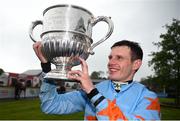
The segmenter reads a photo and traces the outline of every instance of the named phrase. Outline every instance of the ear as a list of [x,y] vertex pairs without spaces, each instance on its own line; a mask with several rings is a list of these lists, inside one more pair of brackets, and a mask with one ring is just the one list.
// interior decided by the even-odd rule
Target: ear
[[142,64],[142,60],[140,59],[138,59],[134,61],[133,64],[133,70],[137,71],[140,67]]

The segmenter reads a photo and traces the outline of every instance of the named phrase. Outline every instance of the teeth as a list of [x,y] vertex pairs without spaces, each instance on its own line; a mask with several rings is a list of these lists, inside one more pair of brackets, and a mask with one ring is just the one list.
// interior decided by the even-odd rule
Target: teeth
[[110,69],[110,71],[117,71],[117,69]]

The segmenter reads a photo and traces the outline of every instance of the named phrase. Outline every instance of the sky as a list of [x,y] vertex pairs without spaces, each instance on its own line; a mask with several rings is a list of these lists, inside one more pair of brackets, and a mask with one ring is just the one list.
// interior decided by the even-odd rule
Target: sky
[[[143,49],[144,54],[143,63],[141,67],[135,76],[135,80],[139,81],[141,79],[153,74],[152,67],[148,67],[148,63],[151,59],[150,55],[152,51],[158,51],[157,47],[156,47],[151,43],[160,41],[159,37],[161,33],[165,33],[167,31],[163,26],[171,23],[173,18],[180,20],[180,0],[12,0],[0,0],[0,42],[0,67],[6,72],[12,72],[21,73],[27,70],[32,69],[40,69],[40,63],[35,54],[32,48],[33,43],[30,38],[28,33],[31,22],[37,20],[43,20],[43,11],[48,7],[53,5],[62,4],[68,4],[77,5],[87,9],[96,17],[99,16],[106,16],[111,17],[114,24],[114,30],[111,36],[103,43],[98,46],[94,49],[95,55],[90,55],[86,61],[89,66],[89,73],[96,71],[102,71],[107,72],[107,68],[108,56],[110,52],[110,47],[116,42],[124,39],[138,42]],[[107,26],[105,22],[101,22],[93,27],[92,38],[95,43],[101,38],[102,38],[107,31]],[[41,26],[39,26],[36,34],[37,40],[41,32]],[[79,67],[76,67],[72,69],[79,69]]]

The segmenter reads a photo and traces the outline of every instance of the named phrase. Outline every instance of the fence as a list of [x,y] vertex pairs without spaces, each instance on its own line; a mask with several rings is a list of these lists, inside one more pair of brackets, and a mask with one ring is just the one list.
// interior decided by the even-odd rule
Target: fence
[[[9,98],[14,98],[15,96],[15,88],[13,87],[0,87],[0,99]],[[39,88],[37,88],[27,87],[25,92],[25,96],[23,91],[20,96],[21,97],[25,97],[23,96],[28,97],[37,97],[39,94]]]

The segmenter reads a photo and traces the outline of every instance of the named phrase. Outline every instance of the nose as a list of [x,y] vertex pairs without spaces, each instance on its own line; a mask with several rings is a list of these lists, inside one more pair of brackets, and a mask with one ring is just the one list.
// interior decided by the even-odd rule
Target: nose
[[112,57],[113,58],[110,58],[108,62],[108,66],[116,64],[116,59]]

